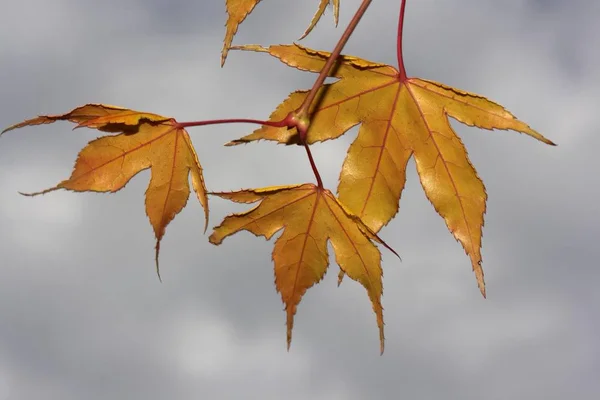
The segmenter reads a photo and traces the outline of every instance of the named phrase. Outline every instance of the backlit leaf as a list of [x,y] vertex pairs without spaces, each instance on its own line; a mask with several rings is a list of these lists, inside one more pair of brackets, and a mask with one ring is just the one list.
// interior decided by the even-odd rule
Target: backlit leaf
[[247,230],[258,236],[263,236],[268,240],[277,232],[283,228],[283,234],[276,240],[272,256],[275,266],[275,283],[285,305],[287,317],[287,337],[288,349],[290,344],[294,317],[298,305],[307,289],[320,281],[325,275],[329,261],[326,242],[331,241],[339,267],[344,273],[364,286],[371,300],[380,334],[381,352],[384,346],[383,309],[381,304],[382,286],[382,272],[380,264],[381,254],[372,241],[380,243],[387,247],[360,219],[339,202],[331,192],[311,184],[271,187],[212,194],[240,203],[260,202],[257,206],[245,212],[228,216],[214,231],[209,238],[210,242],[219,245],[226,237],[242,230]]
[[54,187],[31,195],[43,194],[59,189],[66,189],[76,191],[115,192],[123,188],[131,178],[141,171],[147,169],[151,170],[150,182],[146,192],[146,212],[155,232],[157,273],[160,242],[167,226],[186,204],[190,193],[189,177],[191,173],[192,186],[205,212],[205,223],[208,224],[208,201],[201,166],[188,134],[184,129],[178,127],[174,119],[150,113],[144,113],[114,106],[98,104],[88,104],[61,115],[40,116],[9,127],[3,133],[14,129],[32,125],[46,124],[64,120],[77,123],[77,127],[84,127],[120,134],[112,136],[104,136],[90,142],[80,152],[70,178],[61,182]]

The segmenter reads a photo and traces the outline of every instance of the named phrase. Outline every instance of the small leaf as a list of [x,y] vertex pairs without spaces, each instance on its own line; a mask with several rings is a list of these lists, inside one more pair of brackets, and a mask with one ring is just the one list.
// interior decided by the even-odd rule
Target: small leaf
[[382,272],[380,264],[381,255],[373,241],[380,243],[387,247],[362,221],[339,202],[331,192],[311,184],[271,187],[212,194],[240,203],[260,202],[257,206],[248,211],[227,216],[221,224],[215,228],[209,239],[211,243],[218,245],[227,237],[244,229],[258,236],[263,236],[268,240],[277,232],[283,228],[283,233],[276,241],[272,255],[275,266],[275,283],[285,305],[287,317],[287,343],[289,348],[291,341],[294,315],[304,293],[325,276],[329,261],[326,242],[331,241],[339,268],[350,278],[362,284],[367,291],[377,318],[380,335],[381,353],[384,346],[383,309],[381,304],[382,286]]
[[198,199],[205,211],[205,230],[208,223],[208,200],[201,166],[188,134],[185,130],[179,127],[174,119],[154,114],[140,112],[119,107],[99,104],[88,104],[61,115],[42,116],[25,121],[8,128],[1,133],[26,126],[45,124],[67,120],[78,124],[76,128],[85,127],[107,132],[120,133],[115,136],[104,136],[90,142],[80,152],[70,178],[61,182],[54,187],[31,195],[44,194],[61,188],[76,191],[115,192],[123,188],[131,178],[141,171],[147,169],[151,170],[150,182],[146,192],[146,212],[154,229],[156,240],[156,265],[158,274],[158,258],[161,240],[164,235],[166,227],[186,205],[190,192],[188,178],[191,173],[193,187]]

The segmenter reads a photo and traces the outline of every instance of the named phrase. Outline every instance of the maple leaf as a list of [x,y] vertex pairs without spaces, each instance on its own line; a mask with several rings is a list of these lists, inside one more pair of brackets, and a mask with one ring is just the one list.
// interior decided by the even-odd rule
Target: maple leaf
[[329,257],[327,250],[327,242],[331,241],[339,267],[346,275],[362,284],[366,289],[376,316],[380,334],[381,353],[384,345],[383,310],[381,303],[382,287],[382,270],[380,264],[381,254],[373,242],[378,242],[397,254],[390,248],[369,228],[337,199],[330,191],[311,184],[280,186],[211,194],[240,203],[252,203],[261,201],[257,206],[245,212],[228,216],[214,230],[208,241],[218,246],[226,237],[242,230],[247,230],[258,236],[263,236],[268,240],[277,232],[283,228],[283,234],[276,240],[272,256],[275,266],[275,285],[284,302],[287,316],[287,344],[289,350],[294,317],[298,305],[308,288],[319,282],[324,276],[328,267]]
[[[225,0],[228,17],[225,25],[226,30],[221,57],[221,66],[223,66],[229,52],[233,38],[238,30],[239,26],[254,9],[261,0]],[[337,27],[339,19],[339,14],[340,0],[320,0],[319,6],[308,27],[303,34],[300,39],[306,37],[313,29],[323,15],[328,5],[332,2],[333,6],[334,22]]]
[[66,120],[79,124],[75,128],[85,127],[118,134],[114,136],[103,136],[88,143],[79,154],[70,178],[49,189],[28,195],[37,195],[60,189],[66,189],[76,191],[115,192],[123,188],[131,178],[141,171],[150,168],[151,176],[145,199],[146,212],[153,227],[156,239],[156,267],[159,274],[158,259],[161,239],[164,235],[166,227],[185,206],[190,193],[189,174],[191,174],[193,188],[205,212],[205,230],[208,223],[208,199],[201,166],[188,134],[185,130],[179,127],[173,118],[102,104],[88,104],[61,115],[40,116],[6,128],[2,133],[27,126],[45,124]]
[[[358,136],[349,149],[342,168],[338,190],[340,199],[375,232],[388,223],[398,211],[398,204],[405,182],[407,162],[413,155],[421,183],[426,195],[469,257],[481,292],[485,296],[485,286],[480,253],[483,219],[487,195],[483,183],[469,160],[465,147],[449,123],[448,116],[467,125],[488,129],[513,130],[524,133],[547,144],[554,144],[514,116],[501,106],[479,95],[460,90],[431,80],[403,77],[395,67],[349,56],[340,56],[331,74],[340,80],[320,88],[318,105],[312,107],[307,142],[312,143],[337,138],[360,123]],[[288,65],[305,71],[318,72],[322,69],[330,53],[309,49],[299,45],[278,45],[267,48],[253,45],[237,47],[242,50],[266,52]],[[227,145],[233,145],[263,139],[288,144],[297,143],[297,130],[264,126],[250,134]],[[295,91],[271,115],[270,120],[280,120],[299,107],[308,91]]]

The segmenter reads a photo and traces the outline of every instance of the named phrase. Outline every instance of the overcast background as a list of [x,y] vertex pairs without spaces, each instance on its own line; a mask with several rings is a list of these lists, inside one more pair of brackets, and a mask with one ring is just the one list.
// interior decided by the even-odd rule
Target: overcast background
[[[286,352],[283,304],[273,285],[272,243],[243,231],[215,248],[203,234],[203,211],[194,198],[168,228],[161,249],[162,285],[154,274],[154,237],[143,207],[149,171],[141,172],[117,195],[61,192],[33,198],[18,195],[50,187],[69,176],[78,151],[99,133],[62,123],[10,132],[0,139],[0,398],[9,399],[368,399],[596,399],[600,394],[600,277],[599,90],[600,80],[600,3],[596,0],[409,0],[405,25],[405,58],[409,75],[432,79],[490,97],[559,145],[553,148],[514,132],[489,132],[454,124],[490,194],[482,249],[489,299],[481,298],[468,260],[424,195],[411,161],[399,215],[380,235],[401,253],[403,263],[383,250],[386,352],[380,357],[376,321],[364,289],[350,279],[336,289],[337,266],[304,297],[297,314],[291,351]],[[291,90],[311,87],[316,75],[296,71],[263,54],[231,52],[223,70],[219,65],[226,14],[222,0],[0,0],[0,125],[4,127],[39,114],[63,113],[88,102],[101,102],[190,120],[235,117],[265,118]],[[314,181],[303,150],[264,142],[224,149],[221,144],[249,133],[255,126],[235,125],[189,129],[212,191]],[[242,26],[233,43],[289,43],[297,39],[311,19],[319,0],[264,0]],[[398,0],[375,0],[344,53],[394,65]],[[356,135],[355,129],[339,140],[314,146],[315,158],[329,188],[334,189],[346,149]],[[339,29],[333,27],[331,9],[303,45],[330,51],[360,2],[342,0]],[[211,198],[211,228],[230,212],[247,208]]]

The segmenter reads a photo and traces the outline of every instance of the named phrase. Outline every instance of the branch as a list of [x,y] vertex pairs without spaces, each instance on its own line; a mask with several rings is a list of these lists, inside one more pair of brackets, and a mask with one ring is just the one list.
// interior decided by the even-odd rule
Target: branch
[[[308,111],[314,100],[318,91],[322,86],[326,78],[329,74],[338,57],[364,14],[372,1],[373,0],[363,0],[363,1],[346,29],[340,38],[336,46],[329,57],[325,65],[322,69],[313,86],[301,105],[296,111],[296,117],[300,120],[308,120]],[[301,141],[305,141],[306,135],[306,131],[303,132],[299,130]]]

